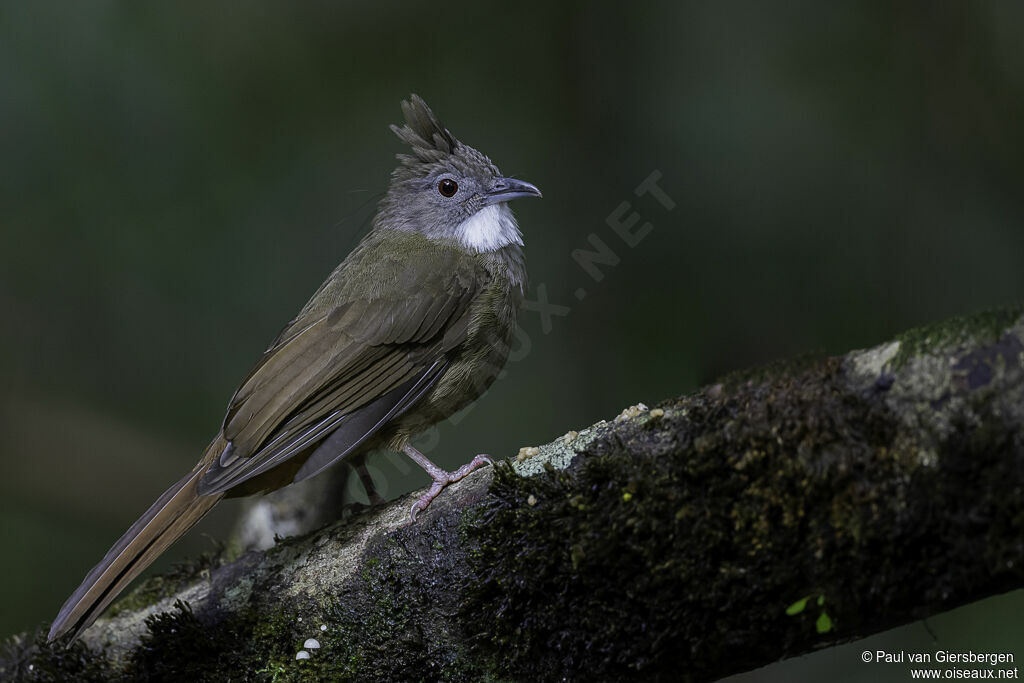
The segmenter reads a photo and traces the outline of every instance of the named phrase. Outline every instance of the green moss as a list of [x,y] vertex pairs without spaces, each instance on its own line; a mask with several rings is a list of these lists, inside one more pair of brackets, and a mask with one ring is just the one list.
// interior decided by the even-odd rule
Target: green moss
[[157,681],[294,680],[318,680],[305,677],[304,662],[296,662],[295,656],[305,637],[294,614],[270,614],[245,611],[222,618],[210,617],[198,618],[186,603],[178,601],[172,611],[151,616],[146,622],[148,632],[132,655],[126,677],[130,679]]
[[[861,469],[853,463],[867,461],[893,439],[893,418],[868,399],[846,392],[840,361],[834,358],[764,382],[706,391],[671,404],[655,429],[643,422],[625,423],[590,445],[569,469],[521,479],[507,467],[498,467],[481,523],[468,531],[478,550],[467,557],[476,575],[460,613],[468,632],[478,634],[476,656],[487,657],[490,667],[514,679],[703,679],[722,670],[723,657],[737,666],[766,661],[764,652],[739,652],[733,645],[751,630],[763,634],[769,660],[782,656],[795,643],[819,636],[812,615],[785,616],[786,592],[803,576],[810,591],[840,595],[847,568],[836,568],[835,585],[814,576],[823,552],[848,557],[855,545],[874,541],[865,531]],[[904,464],[891,458],[888,467],[872,473],[872,482],[902,479],[892,474]],[[829,607],[834,629],[843,628],[842,600]]]
[[21,635],[10,638],[4,643],[0,658],[0,680],[30,683],[62,683],[69,681],[88,683],[105,683],[114,679],[114,674],[107,669],[107,663],[103,653],[92,649],[78,641],[67,647],[59,643],[51,644],[46,641],[46,631],[41,629],[31,637]]
[[447,681],[478,681],[491,680],[475,660],[467,655],[458,634],[449,633],[450,616],[455,610],[455,591],[439,591],[436,586],[454,586],[471,579],[464,558],[464,523],[446,524],[423,522],[418,527],[401,529],[370,547],[359,578],[348,583],[332,601],[326,620],[331,632],[342,634],[330,655],[346,667],[334,669],[333,675],[346,679],[373,681],[440,680]]
[[[819,642],[863,634],[945,608],[1019,585],[1024,578],[1017,532],[1024,520],[1015,490],[1024,461],[1019,434],[1021,343],[999,334],[1020,316],[1016,311],[971,317],[918,334],[917,348],[958,345],[969,339],[994,339],[958,356],[940,402],[924,402],[929,419],[940,411],[944,430],[925,429],[915,414],[903,422],[906,401],[887,402],[892,382],[866,385],[846,375],[842,358],[792,365],[720,384],[663,406],[659,421],[622,421],[589,445],[568,469],[522,478],[499,466],[478,524],[466,529],[474,549],[466,556],[476,576],[459,611],[468,633],[478,634],[476,656],[488,658],[488,666],[514,679],[707,680],[813,648]],[[828,595],[828,607],[785,614],[799,595]],[[950,558],[978,558],[977,562],[951,562]]]
[[939,353],[945,350],[966,345],[973,341],[982,342],[994,341],[1009,327],[1019,320],[1024,312],[1024,307],[1017,306],[1008,308],[983,311],[971,315],[955,317],[909,330],[894,339],[901,344],[898,351],[889,364],[890,369],[898,370],[911,358],[927,353]]

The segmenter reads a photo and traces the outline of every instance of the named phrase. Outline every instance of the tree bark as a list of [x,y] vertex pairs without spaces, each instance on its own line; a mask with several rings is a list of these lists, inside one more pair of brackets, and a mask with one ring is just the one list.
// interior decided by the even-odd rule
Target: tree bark
[[909,332],[890,342],[839,357],[801,360],[725,377],[721,382],[647,410],[642,406],[480,471],[444,491],[413,526],[408,524],[409,496],[221,565],[215,562],[145,583],[114,616],[101,620],[71,649],[46,647],[40,638],[17,639],[0,666],[2,676],[46,681],[66,675],[187,680],[712,680],[867,635],[1024,585],[1024,315],[1016,309],[961,318]]

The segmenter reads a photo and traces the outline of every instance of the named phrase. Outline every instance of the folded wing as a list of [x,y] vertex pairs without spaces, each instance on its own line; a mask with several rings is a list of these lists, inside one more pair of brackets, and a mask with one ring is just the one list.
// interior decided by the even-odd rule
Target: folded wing
[[[199,495],[223,492],[278,466],[300,453],[311,453],[295,479],[308,477],[349,453],[425,395],[446,370],[452,351],[465,337],[479,274],[467,271],[474,266],[452,256],[441,263],[420,261],[396,262],[372,296],[353,294],[344,280],[359,276],[359,272],[342,273],[341,283],[333,289],[330,280],[318,294],[321,305],[307,307],[270,348],[236,392],[222,427],[227,446],[199,482]],[[404,284],[414,283],[412,293]]]

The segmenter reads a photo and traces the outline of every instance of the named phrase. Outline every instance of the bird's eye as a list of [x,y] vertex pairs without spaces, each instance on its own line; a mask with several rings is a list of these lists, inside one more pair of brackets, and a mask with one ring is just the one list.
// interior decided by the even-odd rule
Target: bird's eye
[[455,195],[458,189],[458,185],[453,179],[445,178],[438,182],[438,192],[445,197],[451,197]]

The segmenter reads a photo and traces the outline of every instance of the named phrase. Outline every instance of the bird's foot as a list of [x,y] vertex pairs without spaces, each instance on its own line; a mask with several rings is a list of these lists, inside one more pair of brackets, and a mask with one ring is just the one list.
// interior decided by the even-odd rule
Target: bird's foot
[[493,462],[489,456],[481,454],[474,457],[470,462],[451,472],[442,469],[417,450],[411,446],[406,446],[404,452],[427,472],[433,480],[430,489],[416,500],[411,507],[410,512],[411,523],[415,523],[418,513],[427,508],[446,486],[462,479],[486,463],[493,466]]

